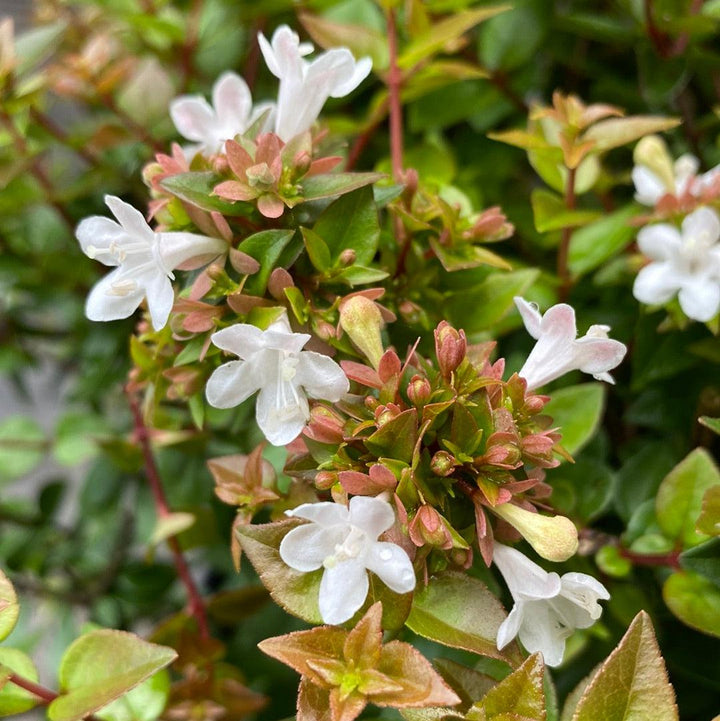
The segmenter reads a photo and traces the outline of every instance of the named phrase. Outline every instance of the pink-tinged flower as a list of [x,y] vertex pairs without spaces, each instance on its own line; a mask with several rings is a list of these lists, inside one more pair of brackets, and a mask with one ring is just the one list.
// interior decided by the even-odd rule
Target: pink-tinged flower
[[178,131],[182,136],[197,144],[186,149],[189,155],[199,152],[210,155],[220,152],[223,148],[225,141],[243,133],[266,112],[272,108],[272,104],[266,103],[253,107],[250,90],[244,80],[234,72],[226,72],[218,78],[213,87],[212,96],[212,106],[200,95],[184,95],[174,99],[170,104],[170,115]]
[[536,389],[575,369],[592,374],[596,379],[614,383],[612,376],[607,372],[620,364],[628,348],[621,342],[608,338],[609,325],[592,325],[586,335],[578,338],[574,309],[566,304],[556,304],[541,315],[536,305],[528,302],[520,297],[515,297],[515,302],[528,332],[537,342],[518,374],[526,380],[528,390]]
[[311,335],[291,332],[287,316],[283,316],[264,331],[250,324],[236,324],[212,334],[212,341],[216,346],[238,356],[241,360],[225,363],[215,370],[209,379],[206,388],[206,396],[209,403],[216,408],[230,408],[238,405],[258,391],[256,414],[258,425],[270,443],[277,446],[287,445],[300,434],[310,418],[308,396],[336,402],[349,390],[349,382],[342,370],[331,358],[316,352],[301,350],[310,339]]
[[561,577],[555,572],[548,573],[514,548],[495,542],[493,549],[493,560],[504,577],[515,603],[510,613],[498,630],[497,647],[501,650],[517,636],[529,653],[542,652],[546,665],[557,666],[562,662],[566,639],[577,629],[589,628],[603,613],[597,599],[609,600],[610,596],[606,588],[593,577],[582,573],[566,573]]
[[638,244],[642,252],[651,259],[650,263],[640,270],[633,286],[633,293],[636,299],[647,304],[654,305],[666,303],[677,294],[681,308],[689,318],[703,322],[711,320],[720,309],[720,218],[714,210],[703,206],[683,219],[681,231],[666,222],[644,227],[638,234]]
[[275,133],[285,141],[309,129],[318,117],[328,97],[340,98],[354,90],[370,72],[372,63],[369,57],[356,61],[347,48],[332,49],[321,54],[311,62],[302,59],[313,51],[312,43],[300,43],[298,35],[285,24],[276,29],[270,42],[260,32],[257,39],[269,70],[280,80],[275,122]]
[[408,593],[414,589],[416,580],[412,564],[405,550],[393,543],[378,541],[378,537],[395,523],[395,514],[390,504],[377,497],[354,496],[347,507],[331,502],[303,504],[286,515],[307,519],[310,523],[291,530],[282,540],[279,550],[282,560],[290,567],[301,572],[309,572],[324,568],[319,591],[319,608],[323,621],[330,624],[340,624],[351,618],[360,608],[366,599],[369,588],[368,570],[374,573],[395,593]]
[[107,195],[104,200],[118,222],[101,216],[93,216],[82,220],[75,232],[84,254],[106,265],[117,267],[95,285],[87,298],[85,312],[89,320],[108,321],[130,317],[145,297],[154,330],[160,330],[165,326],[174,302],[173,270],[193,259],[197,260],[197,268],[228,249],[224,240],[185,232],[156,232],[151,229],[140,212],[115,196]]

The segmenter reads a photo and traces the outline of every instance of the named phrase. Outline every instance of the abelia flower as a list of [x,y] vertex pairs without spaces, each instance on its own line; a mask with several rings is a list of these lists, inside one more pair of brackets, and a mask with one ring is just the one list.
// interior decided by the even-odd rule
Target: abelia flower
[[496,642],[499,650],[505,647],[517,636],[529,653],[542,652],[546,665],[557,666],[562,662],[566,639],[577,629],[589,628],[603,613],[597,599],[608,600],[610,596],[606,588],[594,578],[586,574],[571,572],[560,576],[554,572],[548,573],[516,549],[494,542],[493,560],[506,581],[515,603],[510,613],[498,630]]
[[185,149],[188,155],[194,155],[197,151],[207,155],[219,153],[223,148],[225,141],[243,133],[265,113],[272,108],[272,104],[266,103],[253,107],[250,91],[245,81],[234,72],[226,72],[215,81],[212,92],[212,106],[200,95],[184,95],[174,99],[170,104],[170,114],[179,134],[197,144]]
[[107,195],[104,200],[118,222],[98,215],[84,219],[78,226],[76,234],[84,254],[106,265],[118,267],[94,285],[86,301],[85,313],[90,320],[107,321],[130,317],[146,297],[154,330],[160,330],[165,326],[174,302],[173,270],[193,259],[201,264],[228,250],[224,240],[185,232],[156,232],[151,229],[140,212],[115,196]]
[[270,443],[281,446],[291,442],[300,434],[310,417],[308,396],[336,402],[349,390],[349,382],[342,370],[331,358],[316,352],[301,350],[312,336],[305,334],[292,332],[286,314],[263,331],[250,324],[236,324],[212,334],[211,341],[218,347],[238,356],[241,360],[225,363],[214,371],[206,385],[206,396],[209,403],[216,408],[230,408],[238,405],[258,391],[256,414],[258,425]]
[[666,303],[677,294],[680,305],[686,316],[697,321],[706,322],[713,318],[720,309],[720,217],[712,208],[700,207],[682,221],[681,231],[672,225],[665,223],[650,225],[640,231],[637,239],[640,250],[651,259],[650,263],[640,270],[633,286],[633,295],[641,302],[652,305]]
[[298,35],[285,24],[276,29],[270,42],[259,32],[258,39],[263,56],[269,69],[280,81],[275,121],[275,133],[285,141],[309,129],[318,117],[328,97],[341,98],[353,91],[371,71],[372,63],[369,57],[356,61],[347,48],[332,49],[321,54],[310,63],[302,58],[314,51],[311,43],[300,43]]
[[518,375],[526,380],[528,390],[533,390],[550,382],[573,370],[589,373],[598,380],[614,383],[608,371],[619,365],[628,350],[622,342],[608,338],[609,325],[592,325],[586,335],[578,338],[574,308],[563,303],[552,306],[542,316],[535,305],[515,296],[515,302],[528,332],[537,342]]
[[307,519],[310,523],[291,530],[284,538],[279,549],[282,560],[290,567],[301,572],[309,572],[324,568],[319,593],[319,611],[325,623],[340,624],[351,618],[363,605],[369,589],[368,570],[374,573],[395,593],[408,593],[414,589],[416,581],[411,561],[404,549],[393,543],[378,541],[378,537],[395,523],[395,514],[389,503],[377,497],[354,496],[347,507],[331,502],[304,504],[286,513],[291,516]]

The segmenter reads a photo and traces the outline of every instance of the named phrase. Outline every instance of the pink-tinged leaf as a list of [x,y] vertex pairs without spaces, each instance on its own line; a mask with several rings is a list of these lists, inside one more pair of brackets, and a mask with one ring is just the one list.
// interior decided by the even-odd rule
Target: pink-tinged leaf
[[259,262],[253,257],[234,248],[232,248],[229,253],[229,259],[232,266],[239,273],[246,275],[250,275],[259,271],[261,266]]
[[257,191],[244,183],[237,181],[229,180],[216,185],[213,190],[213,194],[222,198],[235,201],[249,201],[253,199],[257,196]]
[[278,197],[269,193],[267,193],[259,197],[257,202],[258,208],[261,214],[268,218],[278,218],[283,214],[285,206],[282,200]]
[[331,156],[329,157],[321,158],[312,162],[308,171],[305,177],[322,174],[329,173],[342,161],[342,157],[338,156]]
[[374,496],[384,491],[392,489],[397,485],[397,481],[393,475],[391,481],[386,477],[382,476],[378,479],[366,474],[353,471],[341,471],[339,474],[340,483],[347,492],[353,495],[367,495]]
[[229,165],[234,174],[240,178],[244,178],[248,168],[255,164],[254,160],[250,155],[241,145],[229,139],[226,143],[226,152]]
[[297,721],[334,721],[330,708],[330,703],[329,692],[312,683],[306,678],[302,678],[299,687],[297,702]]
[[340,365],[349,379],[371,388],[381,389],[383,384],[375,370],[365,365],[352,361],[341,361]]
[[263,640],[258,645],[261,651],[287,665],[316,684],[327,688],[331,685],[307,662],[319,661],[321,666],[329,662],[335,662],[343,660],[343,649],[348,633],[340,627],[332,626],[321,626],[307,631],[301,631]]
[[343,655],[346,660],[352,660],[357,667],[364,669],[375,668],[380,660],[382,644],[382,607],[380,603],[374,603],[364,616],[348,634],[343,647]]

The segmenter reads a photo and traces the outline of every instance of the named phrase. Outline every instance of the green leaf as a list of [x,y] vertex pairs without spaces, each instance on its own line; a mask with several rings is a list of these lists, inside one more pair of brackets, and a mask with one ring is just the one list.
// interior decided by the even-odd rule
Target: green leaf
[[481,718],[485,721],[504,721],[509,718],[524,718],[542,721],[546,718],[544,689],[543,685],[544,667],[540,654],[533,654],[519,668],[493,688],[468,712],[468,719],[476,718],[475,712],[481,710],[485,713]]
[[417,428],[418,422],[417,409],[413,408],[403,412],[387,422],[364,441],[366,446],[376,457],[387,457],[409,463],[411,462],[417,436]]
[[697,419],[701,424],[710,429],[715,433],[720,435],[720,418],[714,418],[707,416],[702,416]]
[[458,328],[462,328],[469,334],[491,329],[497,323],[514,307],[513,296],[522,295],[539,276],[539,270],[529,268],[515,271],[492,273],[475,287],[447,295],[445,307],[445,314],[451,324]]
[[45,454],[46,442],[45,435],[38,423],[29,417],[15,416],[6,419],[0,423],[0,481],[13,479],[24,475],[32,470],[43,458]]
[[244,287],[245,291],[251,294],[260,296],[264,295],[269,277],[284,250],[294,236],[294,230],[273,229],[259,232],[247,238],[238,246],[238,250],[252,257],[260,263],[261,267],[258,272],[249,277]]
[[155,721],[165,709],[170,689],[170,674],[165,670],[161,670],[107,706],[93,714],[96,717],[108,721]]
[[67,23],[63,19],[28,30],[18,35],[15,40],[15,51],[18,63],[16,71],[19,76],[36,69],[39,64],[53,53],[60,42],[67,28]]
[[631,241],[637,233],[637,227],[630,225],[628,221],[637,215],[637,209],[631,205],[607,215],[599,220],[574,232],[570,242],[568,254],[568,267],[573,276],[579,277],[594,269],[623,250]]
[[348,173],[335,173],[312,176],[302,180],[300,192],[303,197],[296,202],[298,203],[345,194],[362,187],[372,184],[385,177],[383,173]]
[[701,512],[696,524],[696,529],[699,533],[703,533],[712,536],[716,536],[720,535],[720,485],[709,488],[706,492],[703,497]]
[[389,274],[385,271],[354,264],[333,275],[331,279],[333,282],[342,281],[352,287],[370,283],[377,283],[387,278]]
[[332,261],[329,248],[321,236],[314,231],[307,228],[301,228],[301,232],[303,237],[305,247],[310,260],[314,268],[322,273],[327,273],[330,269],[332,265]]
[[531,201],[535,226],[537,231],[541,233],[571,227],[585,226],[603,217],[602,212],[591,210],[569,210],[566,206],[563,198],[549,190],[537,189],[531,193]]
[[468,31],[483,21],[509,9],[510,5],[500,5],[464,11],[456,13],[441,21],[432,25],[429,29],[411,42],[398,58],[398,66],[403,69],[409,68],[439,52],[447,44],[457,40]]
[[63,656],[58,673],[62,695],[53,701],[48,708],[48,715],[51,721],[77,721],[108,705],[158,671],[171,663],[178,655],[173,649],[144,641],[136,635],[120,631],[101,629],[85,634],[72,643]]
[[571,454],[578,452],[594,435],[602,417],[604,408],[605,388],[602,383],[587,383],[561,389],[553,392],[551,400],[546,404],[543,412],[552,417],[554,426],[559,426],[562,433],[562,446]]
[[715,585],[720,587],[720,538],[714,538],[691,549],[681,554],[679,558],[680,563],[683,568],[694,572],[713,582]]
[[23,652],[14,648],[0,647],[0,716],[9,716],[21,713],[33,708],[38,704],[39,699],[35,696],[16,685],[6,681],[3,686],[2,681],[10,675],[8,671],[33,682],[38,682],[38,673],[33,661]]
[[[308,573],[301,573],[287,566],[282,560],[278,550],[281,542],[286,534],[303,523],[301,519],[292,518],[279,522],[257,525],[249,524],[239,526],[236,531],[243,552],[248,558],[275,602],[288,612],[311,624],[323,624],[318,605],[318,597],[323,569]],[[370,574],[370,590],[364,606],[356,614],[356,620],[376,601],[381,601],[383,608],[383,627],[392,630],[401,628],[407,615],[411,594],[398,595],[391,591],[372,574]]]
[[182,200],[206,211],[216,211],[228,216],[247,216],[253,212],[253,206],[247,203],[226,201],[212,194],[215,188],[224,179],[212,172],[187,172],[174,175],[164,179],[159,183],[163,188]]
[[433,251],[445,269],[450,272],[477,267],[483,265],[487,265],[505,270],[510,270],[511,266],[508,262],[498,255],[480,246],[467,243],[450,248],[443,245],[434,238],[430,238],[430,245]]
[[335,263],[344,250],[354,250],[356,262],[360,265],[365,266],[372,262],[377,250],[380,231],[377,212],[371,187],[363,187],[336,200],[321,214],[312,229],[326,242]]
[[496,647],[497,631],[507,616],[502,606],[494,594],[479,580],[462,573],[447,571],[432,577],[426,587],[416,591],[411,611],[406,624],[412,631],[424,637],[450,647],[464,649],[481,655],[499,659],[516,666],[522,661],[515,643],[501,652]]
[[696,448],[669,472],[661,484],[656,497],[656,507],[657,521],[664,534],[681,544],[686,548],[698,545],[708,538],[696,531],[696,523],[701,513],[703,497],[708,489],[720,483],[720,471],[707,450],[703,448]]
[[15,626],[19,613],[19,606],[15,592],[12,584],[4,573],[0,569],[0,641],[4,640],[11,632]]
[[645,719],[656,721],[678,721],[679,717],[673,689],[668,680],[667,673],[653,630],[650,617],[642,610],[636,617],[617,647],[606,660],[586,688],[575,710],[572,721],[638,721]]
[[666,604],[676,617],[689,626],[709,635],[720,637],[720,589],[709,580],[691,571],[675,573],[668,577],[663,587],[663,598]]
[[604,151],[630,143],[646,135],[662,132],[677,127],[682,122],[678,119],[655,116],[632,116],[630,117],[617,117],[601,120],[591,126],[580,138],[581,142],[591,140],[595,142],[594,151]]
[[60,418],[56,426],[53,452],[58,462],[64,465],[75,465],[89,459],[97,453],[97,447],[95,439],[98,435],[102,435],[106,427],[103,418],[86,412],[78,411],[69,411]]

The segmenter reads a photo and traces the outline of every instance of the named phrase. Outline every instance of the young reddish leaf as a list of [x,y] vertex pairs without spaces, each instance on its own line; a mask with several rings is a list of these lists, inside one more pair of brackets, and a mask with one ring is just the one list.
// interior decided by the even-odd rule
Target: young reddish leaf
[[297,721],[333,721],[330,706],[329,691],[310,682],[307,678],[303,677],[300,683],[297,701]]
[[668,680],[667,671],[654,634],[651,621],[646,612],[640,611],[617,647],[606,660],[585,690],[572,717],[573,721],[629,721],[646,718],[655,721],[678,721],[679,717],[673,689]]

